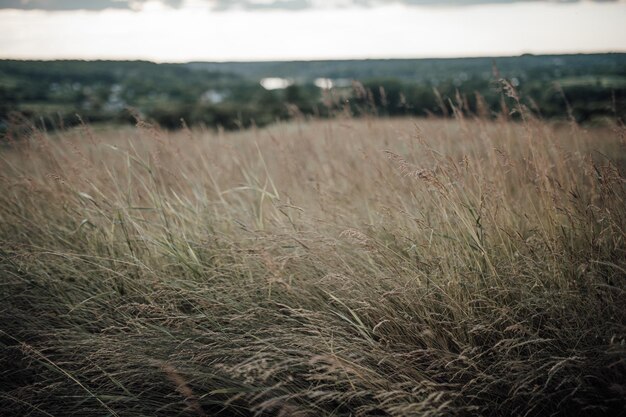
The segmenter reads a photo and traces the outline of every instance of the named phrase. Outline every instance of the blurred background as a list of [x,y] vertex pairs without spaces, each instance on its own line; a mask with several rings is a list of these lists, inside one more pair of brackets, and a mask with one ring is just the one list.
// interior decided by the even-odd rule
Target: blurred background
[[149,119],[170,130],[186,125],[228,129],[238,129],[292,118],[327,117],[349,113],[353,115],[445,117],[455,111],[486,117],[504,116],[514,118],[503,99],[503,86],[513,87],[524,105],[542,118],[594,123],[626,117],[626,1],[405,0],[389,1],[357,0],[0,0],[0,133],[5,135],[28,123],[50,130],[86,122],[105,125],[133,123],[136,116]]

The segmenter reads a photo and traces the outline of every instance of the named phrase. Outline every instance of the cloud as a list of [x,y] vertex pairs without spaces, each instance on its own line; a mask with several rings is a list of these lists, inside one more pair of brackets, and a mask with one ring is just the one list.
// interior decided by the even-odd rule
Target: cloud
[[313,8],[314,4],[309,0],[281,0],[265,1],[243,0],[215,0],[210,2],[214,9],[219,11],[233,9],[235,8],[249,10],[301,10]]
[[[123,9],[136,10],[141,8],[142,4],[149,0],[0,0],[0,9],[38,10],[55,11],[87,10],[90,11],[99,11],[107,9]],[[174,7],[180,7],[184,0],[158,0],[162,3]]]
[[[253,10],[290,10],[295,11],[323,7],[347,7],[351,6],[364,7],[373,7],[391,3],[415,6],[465,6],[485,4],[505,4],[525,2],[577,3],[583,0],[204,0],[213,10],[222,11],[234,9]],[[140,10],[142,6],[150,0],[0,0],[0,9],[40,10],[53,11],[87,10],[92,11],[98,11],[108,9]],[[185,0],[152,0],[174,8],[179,8],[184,5]],[[597,2],[616,2],[625,0],[586,0]]]
[[[388,4],[403,4],[411,6],[430,6],[435,7],[466,6],[486,4],[507,4],[525,2],[545,2],[565,4],[568,3],[577,3],[585,0],[205,0],[216,10],[242,9],[247,10],[301,10],[313,8],[327,7],[347,7],[351,6],[364,7],[373,7]],[[613,3],[625,0],[587,0],[587,1]]]

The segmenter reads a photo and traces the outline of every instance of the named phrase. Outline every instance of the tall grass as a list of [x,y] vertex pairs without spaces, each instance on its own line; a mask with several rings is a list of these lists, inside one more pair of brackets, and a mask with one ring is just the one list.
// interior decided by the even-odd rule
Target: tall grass
[[626,209],[624,129],[557,126],[530,118],[521,123],[468,119],[457,113],[457,120],[352,119],[300,122],[229,134],[194,130],[168,134],[142,121],[136,129],[92,131],[89,126],[52,136],[36,130],[0,152],[0,407],[5,415],[104,416],[238,415],[319,416],[617,415],[626,413]]

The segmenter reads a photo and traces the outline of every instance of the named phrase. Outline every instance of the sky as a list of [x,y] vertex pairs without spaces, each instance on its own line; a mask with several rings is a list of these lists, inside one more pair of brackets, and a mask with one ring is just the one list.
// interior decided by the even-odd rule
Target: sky
[[626,0],[385,0],[0,0],[0,58],[23,59],[142,59],[159,62],[287,60],[504,56],[535,53],[626,52]]

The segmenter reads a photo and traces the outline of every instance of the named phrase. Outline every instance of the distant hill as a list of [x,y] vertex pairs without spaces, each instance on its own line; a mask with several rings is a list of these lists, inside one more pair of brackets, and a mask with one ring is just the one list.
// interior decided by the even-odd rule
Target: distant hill
[[626,76],[626,53],[609,54],[545,55],[527,55],[512,57],[495,57],[436,59],[347,60],[272,62],[226,62],[222,63],[194,62],[186,64],[189,68],[214,72],[230,73],[254,80],[270,77],[292,78],[302,82],[312,81],[317,78],[337,78],[366,79],[383,77],[418,82],[429,82],[435,79],[441,80],[457,77],[463,73],[490,79],[494,63],[500,71],[511,76],[531,76],[548,71],[558,76],[587,75],[591,73],[598,73]]

